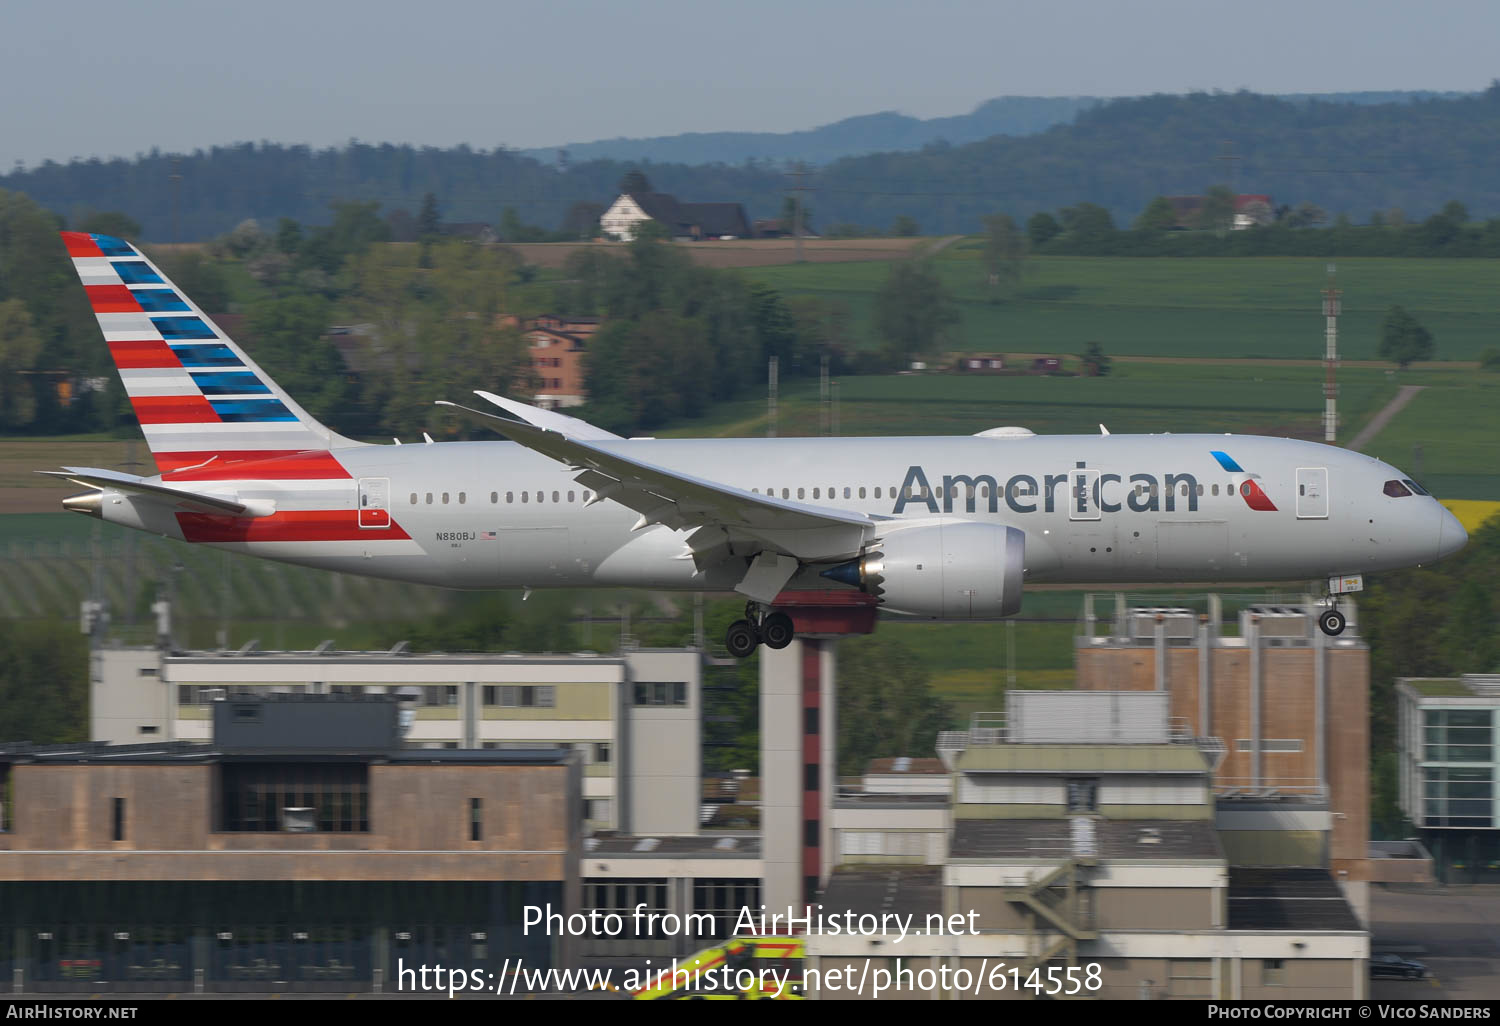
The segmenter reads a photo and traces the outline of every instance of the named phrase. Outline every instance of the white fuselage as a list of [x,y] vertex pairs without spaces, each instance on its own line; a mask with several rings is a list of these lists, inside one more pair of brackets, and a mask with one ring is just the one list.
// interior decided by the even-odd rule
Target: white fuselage
[[[776,439],[635,440],[595,443],[656,466],[816,507],[856,511],[880,518],[881,532],[925,520],[968,520],[1008,525],[1024,531],[1026,582],[1132,583],[1296,579],[1365,573],[1432,562],[1462,546],[1467,537],[1449,513],[1426,494],[1387,495],[1382,486],[1405,475],[1372,457],[1316,443],[1254,436],[1200,435],[788,438]],[[195,490],[245,501],[271,501],[278,512],[356,510],[371,524],[329,539],[307,535],[295,526],[222,542],[188,529],[186,538],[275,560],[384,578],[471,589],[616,586],[728,591],[745,571],[745,561],[731,560],[701,571],[687,554],[686,535],[658,525],[632,531],[640,515],[609,500],[591,504],[569,468],[510,441],[338,448],[332,454],[350,477],[335,481],[218,480],[194,485]],[[104,519],[183,539],[183,513],[106,491]],[[837,588],[808,565],[787,587]]]

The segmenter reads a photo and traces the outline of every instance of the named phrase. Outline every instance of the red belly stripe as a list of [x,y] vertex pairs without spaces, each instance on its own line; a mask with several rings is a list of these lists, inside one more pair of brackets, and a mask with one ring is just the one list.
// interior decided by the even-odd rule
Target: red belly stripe
[[211,460],[215,461],[209,466],[247,461],[265,461],[299,454],[297,450],[236,450],[214,451],[195,450],[191,451],[154,451],[152,455],[160,472],[164,475],[172,473],[182,468],[197,467]]
[[[352,479],[351,475],[331,453],[322,450],[292,453],[266,452],[262,453],[242,452],[219,454],[219,459],[212,459],[215,453],[156,453],[159,467],[164,458],[172,458],[178,467],[197,468],[174,472],[163,469],[163,478],[167,481],[256,480],[299,480]],[[186,456],[198,457],[189,462],[177,458]],[[197,466],[211,459],[205,466]]]
[[237,518],[197,513],[176,513],[177,519],[187,542],[316,542],[358,540],[377,542],[383,540],[407,540],[410,536],[394,522],[387,528],[371,530],[359,528],[357,510],[286,511],[259,518]]

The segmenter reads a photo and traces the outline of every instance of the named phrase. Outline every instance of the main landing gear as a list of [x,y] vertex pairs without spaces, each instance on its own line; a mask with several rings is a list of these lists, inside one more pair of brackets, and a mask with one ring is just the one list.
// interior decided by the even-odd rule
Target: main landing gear
[[785,648],[795,637],[794,624],[786,613],[772,611],[768,613],[765,606],[752,602],[747,604],[745,619],[735,621],[727,628],[725,644],[730,655],[736,658],[745,658],[752,654],[758,645],[763,642],[770,648],[777,650]]

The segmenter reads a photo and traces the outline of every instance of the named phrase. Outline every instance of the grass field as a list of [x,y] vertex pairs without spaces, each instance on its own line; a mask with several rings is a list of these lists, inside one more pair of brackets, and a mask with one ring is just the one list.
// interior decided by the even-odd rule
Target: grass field
[[[941,251],[933,263],[963,315],[951,348],[983,352],[1078,353],[1090,342],[1099,342],[1109,354],[1228,358],[1321,358],[1324,342],[1320,290],[1325,286],[1327,261],[1314,258],[1230,258],[1218,259],[1033,257],[1016,296],[1004,303],[989,303],[977,240],[967,240]],[[1338,285],[1344,292],[1339,349],[1346,359],[1375,359],[1380,321],[1390,304],[1402,304],[1435,334],[1438,359],[1470,361],[1496,342],[1495,325],[1500,322],[1500,290],[1496,290],[1497,261],[1358,258],[1337,261]],[[889,263],[789,264],[744,271],[789,295],[810,294],[844,302],[853,313],[859,338],[870,339],[874,296],[888,272]]]
[[1480,373],[1460,376],[1418,371],[1402,380],[1428,386],[1365,447],[1366,451],[1417,475],[1431,491],[1443,498],[1500,500],[1500,399],[1500,375]]

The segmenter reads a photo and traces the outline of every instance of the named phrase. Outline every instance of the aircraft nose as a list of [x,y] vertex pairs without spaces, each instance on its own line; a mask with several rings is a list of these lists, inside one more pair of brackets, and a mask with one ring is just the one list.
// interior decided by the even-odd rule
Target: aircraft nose
[[1468,543],[1468,534],[1459,520],[1448,509],[1442,508],[1438,537],[1438,559],[1442,559],[1461,551]]

